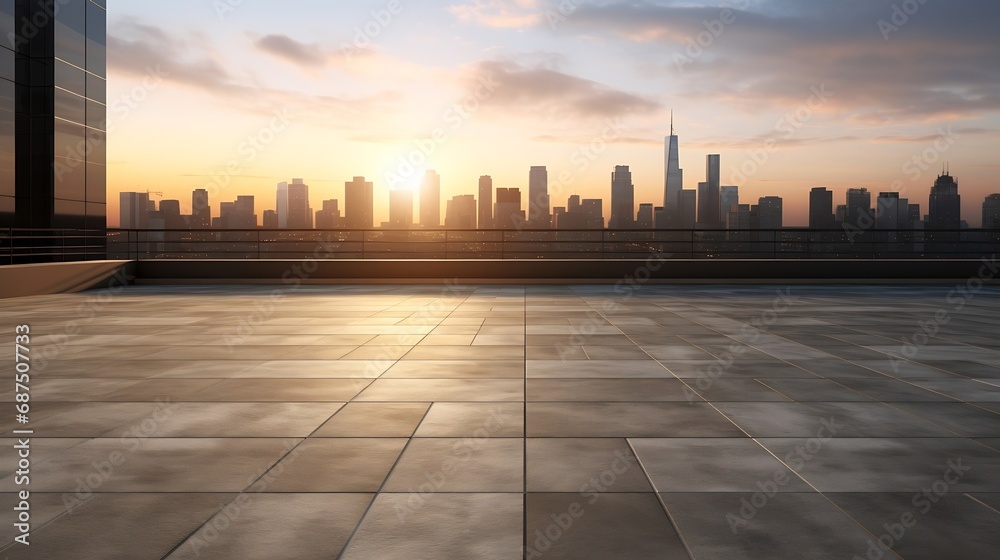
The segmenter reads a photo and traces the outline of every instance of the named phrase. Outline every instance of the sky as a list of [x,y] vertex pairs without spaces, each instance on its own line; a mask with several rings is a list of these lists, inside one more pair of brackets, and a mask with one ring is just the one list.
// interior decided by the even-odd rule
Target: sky
[[1000,4],[994,0],[625,0],[355,0],[347,3],[324,0],[176,0],[169,2],[109,1],[109,226],[118,225],[118,192],[149,190],[180,201],[189,213],[192,189],[209,188],[213,210],[240,195],[256,195],[257,213],[274,208],[276,183],[302,177],[309,186],[314,210],[326,199],[343,199],[344,183],[359,175],[376,183],[376,222],[387,220],[389,189],[415,188],[426,169],[442,175],[442,198],[477,193],[478,177],[491,174],[495,187],[521,187],[526,199],[530,166],[548,166],[553,206],[563,206],[570,195],[604,199],[609,213],[611,177],[615,165],[630,165],[638,203],[663,204],[664,144],[673,114],[687,190],[705,180],[705,156],[721,153],[723,185],[739,185],[743,204],[771,194],[785,198],[785,225],[806,225],[809,189],[828,186],[842,205],[847,188],[900,192],[927,211],[928,191],[946,161],[959,182],[964,216],[974,228],[980,224],[982,199],[1000,190],[1000,39],[996,34]]

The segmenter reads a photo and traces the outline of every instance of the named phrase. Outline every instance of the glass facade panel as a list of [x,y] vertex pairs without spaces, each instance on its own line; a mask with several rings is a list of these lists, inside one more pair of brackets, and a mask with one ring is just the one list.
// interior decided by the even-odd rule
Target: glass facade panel
[[57,158],[55,166],[55,198],[63,200],[86,201],[86,181],[87,171],[86,164],[82,162]]
[[86,8],[87,0],[72,0],[61,3],[56,11],[54,30],[55,35],[54,48],[55,57],[81,68],[85,68],[87,64],[86,47]]
[[9,49],[0,47],[0,79],[4,79],[12,81],[15,79],[15,56],[14,51]]
[[86,96],[90,99],[94,101],[106,104],[106,82],[104,79],[92,74],[87,74],[86,79],[87,85]]
[[86,95],[86,72],[78,68],[58,60],[55,63],[55,86],[69,91],[81,96]]
[[86,22],[87,70],[101,77],[106,77],[106,10],[94,3],[87,1],[86,10]]
[[8,44],[7,37],[14,32],[14,8],[15,0],[0,0],[0,37],[2,37],[5,45]]
[[55,91],[55,116],[61,119],[82,124],[86,122],[86,102],[85,98],[62,89],[57,88]]
[[86,126],[103,131],[106,131],[107,109],[105,105],[88,99],[86,103],[87,108],[86,113]]
[[54,206],[55,212],[55,216],[53,228],[66,229],[86,229],[87,222],[86,217],[87,204],[83,202],[62,200],[57,199]]
[[60,120],[56,120],[55,125],[55,158],[84,161],[86,149],[86,137],[83,126],[65,121]]
[[106,203],[106,183],[107,171],[105,165],[93,163],[86,163],[86,179],[88,187],[87,194],[87,198],[88,202],[93,202],[102,204]]

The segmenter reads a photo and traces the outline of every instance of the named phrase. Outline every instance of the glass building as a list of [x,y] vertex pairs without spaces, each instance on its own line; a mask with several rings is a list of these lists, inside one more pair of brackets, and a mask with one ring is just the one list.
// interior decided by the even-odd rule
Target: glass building
[[0,0],[0,227],[31,229],[81,229],[102,230],[106,229],[106,132],[107,110],[106,85],[106,0]]

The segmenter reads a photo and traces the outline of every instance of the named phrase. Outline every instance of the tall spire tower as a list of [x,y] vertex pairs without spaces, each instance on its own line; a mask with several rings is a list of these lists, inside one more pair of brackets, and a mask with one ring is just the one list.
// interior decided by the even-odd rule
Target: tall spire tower
[[670,136],[666,138],[665,155],[665,180],[664,207],[668,212],[678,209],[680,193],[683,188],[683,171],[679,166],[679,142],[674,130],[674,119],[673,110],[671,112]]

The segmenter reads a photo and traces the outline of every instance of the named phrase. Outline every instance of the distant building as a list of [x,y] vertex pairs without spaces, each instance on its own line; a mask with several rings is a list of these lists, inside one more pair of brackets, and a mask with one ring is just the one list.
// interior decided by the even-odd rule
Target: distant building
[[872,207],[871,194],[866,188],[852,188],[847,191],[847,203],[845,209],[846,213],[843,220],[844,227],[855,230],[869,230],[875,226],[875,213]]
[[604,229],[605,226],[603,204],[603,199],[584,199],[581,204],[580,209],[581,213],[589,217],[589,229]]
[[191,229],[208,229],[211,225],[211,209],[210,205],[209,192],[204,189],[198,189],[193,191],[192,196],[192,213],[190,221],[190,225]]
[[758,215],[755,209],[748,204],[741,204],[732,206],[727,216],[726,230],[738,230],[742,231],[759,229]]
[[517,188],[498,188],[497,192],[495,208],[495,220],[497,229],[515,229],[522,228],[526,222],[525,213],[522,209],[521,191]]
[[449,229],[470,230],[476,228],[477,209],[476,198],[472,195],[463,195],[454,197],[447,202],[445,227]]
[[671,131],[665,142],[665,186],[663,208],[666,214],[675,216],[679,215],[680,194],[683,189],[683,171],[679,165],[679,142],[678,137],[675,133],[673,123],[673,115],[671,115]]
[[535,229],[549,229],[551,225],[550,209],[551,205],[548,190],[548,176],[547,167],[537,166],[530,169],[529,184],[528,217],[528,227]]
[[313,214],[309,200],[309,186],[304,183],[303,179],[293,179],[292,183],[287,185],[286,228],[294,230],[307,230],[313,228]]
[[724,225],[726,224],[728,214],[731,210],[731,207],[735,205],[739,205],[739,186],[724,186],[720,188],[720,215],[719,224]]
[[345,208],[344,227],[348,229],[372,229],[374,224],[373,182],[366,182],[364,176],[357,176],[352,181],[345,184]]
[[612,176],[611,201],[611,215],[609,223],[609,229],[630,229],[634,227],[635,217],[635,209],[634,186],[632,180],[632,175],[628,166],[616,166]]
[[676,224],[669,227],[677,229],[693,230],[696,226],[697,198],[697,191],[690,189],[685,189],[680,191],[679,196],[679,214],[677,217]]
[[123,229],[136,229],[140,230],[149,229],[150,226],[149,221],[150,202],[148,193],[122,192],[120,195],[120,227]]
[[637,218],[637,228],[644,230],[649,230],[654,228],[654,204],[644,203],[639,205],[639,210]]
[[492,229],[494,226],[493,211],[493,179],[489,176],[482,176],[479,180],[479,204],[478,229]]
[[707,229],[716,229],[721,228],[721,202],[720,198],[721,166],[721,156],[717,154],[707,155],[706,162],[706,182],[699,183],[698,194],[697,227]]
[[277,211],[272,210],[266,210],[263,215],[263,229],[270,230],[279,229],[278,224],[279,224]]
[[441,227],[441,178],[439,174],[432,170],[428,170],[425,174],[420,189],[420,226],[427,229],[435,229]]
[[783,228],[783,198],[774,196],[760,198],[757,207],[758,223],[760,230],[779,230]]
[[833,192],[824,187],[817,187],[810,190],[809,207],[809,228],[816,230],[833,230],[836,226],[836,217],[834,213],[833,200]]
[[957,230],[961,228],[961,198],[958,192],[958,183],[950,174],[946,173],[938,177],[930,192],[928,221],[927,228],[937,230]]
[[883,192],[878,195],[876,211],[876,229],[885,230],[908,230],[913,229],[913,223],[911,209],[908,199],[900,197],[898,192]]
[[983,204],[983,229],[1000,230],[1000,194],[992,194],[987,196]]
[[390,190],[389,213],[389,221],[385,226],[390,229],[409,229],[413,226],[414,208],[414,194],[412,190],[408,189]]
[[341,228],[342,223],[341,213],[338,200],[327,200],[323,202],[322,210],[316,212],[315,228],[321,230],[329,230]]

